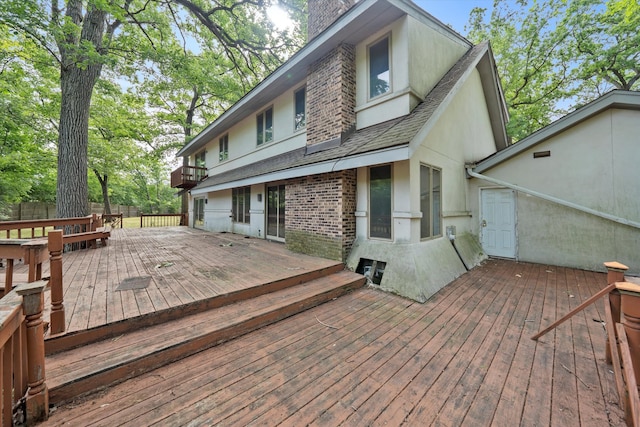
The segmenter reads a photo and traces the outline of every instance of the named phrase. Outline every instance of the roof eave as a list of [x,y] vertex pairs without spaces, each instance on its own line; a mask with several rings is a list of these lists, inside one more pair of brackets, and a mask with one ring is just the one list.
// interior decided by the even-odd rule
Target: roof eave
[[530,148],[545,141],[550,138],[610,108],[633,109],[640,110],[640,92],[614,90],[608,93],[586,105],[570,113],[516,143],[478,163],[473,170],[478,173],[488,170]]
[[178,151],[177,157],[187,156],[195,153],[217,135],[222,133],[246,117],[247,108],[253,111],[266,104],[281,92],[281,88],[297,84],[305,78],[308,66],[325,55],[341,43],[356,41],[363,38],[364,31],[371,32],[371,28],[381,28],[406,15],[413,17],[461,43],[471,46],[470,42],[410,1],[404,0],[364,0],[359,2],[325,30],[310,41],[287,61],[256,86]]

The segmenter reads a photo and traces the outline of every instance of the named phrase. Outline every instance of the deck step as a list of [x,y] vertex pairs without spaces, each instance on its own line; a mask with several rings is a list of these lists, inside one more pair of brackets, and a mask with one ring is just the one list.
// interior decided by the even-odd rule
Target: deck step
[[102,387],[120,382],[170,363],[323,303],[364,285],[364,277],[349,271],[341,271],[308,282],[214,309],[120,335],[115,337],[51,355],[46,357],[46,374],[50,403],[58,404]]
[[85,330],[62,334],[57,336],[47,337],[45,341],[45,351],[48,356],[53,354],[107,339],[117,337],[135,330],[183,318],[187,316],[203,312],[290,287],[342,271],[344,267],[342,263],[337,262],[333,265],[318,269],[306,271],[299,274],[248,288],[192,302],[181,306],[153,312],[138,317],[130,318]]

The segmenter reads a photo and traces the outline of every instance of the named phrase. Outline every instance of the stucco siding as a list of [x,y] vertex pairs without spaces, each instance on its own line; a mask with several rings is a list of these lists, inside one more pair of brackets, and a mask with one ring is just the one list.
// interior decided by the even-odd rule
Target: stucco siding
[[408,67],[409,71],[409,85],[423,98],[438,82],[442,77],[468,49],[468,47],[421,23],[414,18],[408,17],[408,26],[409,51],[413,53],[409,57]]
[[[468,182],[465,173],[465,163],[479,160],[495,152],[495,144],[479,75],[475,70],[444,112],[425,140],[420,145],[412,159],[412,179],[419,183],[419,167],[421,163],[442,169],[442,196],[443,232],[447,225],[455,225],[458,233],[473,231],[470,214]],[[419,211],[419,188],[413,188],[413,209]]]
[[[631,221],[640,222],[640,181],[636,176],[637,166],[640,162],[640,111],[609,109],[550,138],[537,144],[514,157],[484,172],[484,175]],[[603,271],[602,262],[615,260],[628,265],[632,274],[640,274],[640,230],[522,193],[517,193],[517,230],[518,260]],[[473,178],[471,188],[471,205],[474,212],[479,212],[479,189],[496,185]],[[534,153],[548,152],[551,156],[534,158]],[[473,221],[474,231],[480,233],[479,221]]]
[[[219,161],[219,138],[223,135],[217,135],[205,145],[207,164],[211,175],[225,172],[240,167],[283,153],[305,146],[306,142],[306,130],[294,131],[294,92],[305,85],[297,84],[290,90],[278,97],[271,103],[263,105],[261,109],[256,111],[228,130],[229,142],[229,156],[227,160]],[[274,138],[272,142],[257,146],[256,129],[256,115],[268,107],[273,107],[273,126]],[[194,163],[193,157],[189,160]]]

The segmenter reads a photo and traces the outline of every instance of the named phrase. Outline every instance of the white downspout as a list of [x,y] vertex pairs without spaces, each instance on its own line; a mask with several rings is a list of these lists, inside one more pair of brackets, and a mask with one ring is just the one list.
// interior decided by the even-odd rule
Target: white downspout
[[471,167],[466,166],[467,173],[472,177],[480,179],[524,193],[567,207],[596,216],[602,218],[621,224],[635,228],[640,230],[640,223],[599,211],[545,194],[532,190],[528,189],[494,178],[474,172]]

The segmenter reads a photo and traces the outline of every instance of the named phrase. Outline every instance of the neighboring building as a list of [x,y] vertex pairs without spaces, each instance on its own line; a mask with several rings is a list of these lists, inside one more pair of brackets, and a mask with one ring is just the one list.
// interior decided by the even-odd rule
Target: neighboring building
[[630,274],[640,274],[640,177],[638,173],[640,162],[640,92],[613,91],[577,110],[472,167],[472,211],[479,211],[481,215],[472,232],[481,236],[482,245],[487,255],[511,258],[525,261],[593,270],[604,270],[602,263],[606,261],[618,261],[630,267]]
[[177,155],[188,156],[191,167],[180,168],[172,174],[172,186],[190,189],[190,224],[206,230],[237,233],[284,242],[290,250],[344,261],[350,268],[370,274],[381,287],[421,302],[485,257],[475,236],[477,219],[472,213],[474,195],[465,174],[465,164],[479,161],[508,146],[505,128],[507,114],[489,43],[475,46],[408,0],[309,0],[309,43],[191,141]]

